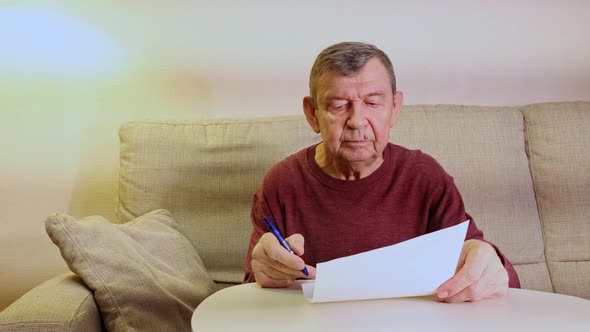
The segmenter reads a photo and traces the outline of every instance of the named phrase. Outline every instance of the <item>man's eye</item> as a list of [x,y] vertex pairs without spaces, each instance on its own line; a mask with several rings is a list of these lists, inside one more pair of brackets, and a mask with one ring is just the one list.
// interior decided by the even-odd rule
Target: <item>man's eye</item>
[[345,110],[347,106],[347,104],[337,104],[332,106],[332,109],[337,110]]

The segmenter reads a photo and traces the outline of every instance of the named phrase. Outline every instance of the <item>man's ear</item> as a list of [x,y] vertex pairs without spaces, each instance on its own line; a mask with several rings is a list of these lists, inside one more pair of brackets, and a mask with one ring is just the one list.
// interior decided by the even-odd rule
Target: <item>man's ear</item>
[[316,133],[320,133],[320,128],[318,120],[316,116],[316,110],[315,103],[312,97],[308,96],[307,96],[303,98],[303,108],[307,121],[311,127]]
[[389,127],[393,128],[399,117],[403,103],[403,92],[401,91],[396,91],[393,96],[393,100],[392,113],[390,118]]

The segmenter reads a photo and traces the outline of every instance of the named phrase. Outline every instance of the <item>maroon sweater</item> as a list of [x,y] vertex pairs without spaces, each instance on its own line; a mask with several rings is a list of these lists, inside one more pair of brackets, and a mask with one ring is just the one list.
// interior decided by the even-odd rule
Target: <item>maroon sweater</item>
[[[390,143],[384,150],[384,163],[368,177],[356,180],[342,180],[331,177],[322,171],[314,160],[315,145],[298,152],[275,165],[267,174],[260,189],[254,195],[251,217],[254,228],[251,237],[245,264],[245,282],[255,282],[251,267],[251,253],[259,239],[267,230],[262,217],[269,216],[274,220],[280,232],[286,237],[296,233],[302,234],[305,240],[305,251],[302,257],[306,264],[314,266],[318,263],[398,243],[431,232],[461,223],[467,219],[471,220],[467,232],[466,239],[483,239],[483,235],[465,210],[463,201],[452,179],[433,158],[417,150],[410,150]],[[520,287],[518,277],[511,263],[495,248],[509,274],[509,287]]]

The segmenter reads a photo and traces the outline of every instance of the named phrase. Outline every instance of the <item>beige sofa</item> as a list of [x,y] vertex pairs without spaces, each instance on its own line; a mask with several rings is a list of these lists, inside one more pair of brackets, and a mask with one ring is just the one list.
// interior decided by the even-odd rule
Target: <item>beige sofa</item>
[[[488,107],[455,105],[405,106],[399,121],[391,133],[391,142],[429,153],[437,159],[454,178],[463,196],[467,209],[487,238],[497,244],[515,265],[523,288],[573,295],[590,299],[590,102],[536,104],[519,107]],[[117,209],[120,222],[125,222],[148,211],[161,208],[171,211],[186,236],[200,255],[210,276],[220,288],[242,282],[242,267],[251,227],[249,218],[251,198],[268,168],[277,161],[320,140],[308,126],[303,116],[292,117],[219,120],[193,122],[132,122],[121,126],[120,176]],[[101,316],[91,292],[77,276],[69,274],[53,278],[27,293],[0,314],[0,329],[23,328],[30,330],[102,330]]]

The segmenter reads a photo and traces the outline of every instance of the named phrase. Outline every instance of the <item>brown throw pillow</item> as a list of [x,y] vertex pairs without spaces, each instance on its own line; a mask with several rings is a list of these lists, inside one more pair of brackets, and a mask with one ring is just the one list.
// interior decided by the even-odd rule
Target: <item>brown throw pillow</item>
[[192,313],[200,302],[215,291],[215,285],[207,273],[198,254],[187,239],[178,230],[177,225],[167,210],[155,210],[123,224],[112,224],[101,216],[92,216],[78,220],[66,214],[58,213],[49,217],[45,223],[47,232],[53,242],[60,248],[61,254],[72,272],[76,273],[92,289],[106,326],[111,331],[156,331],[189,330]]

